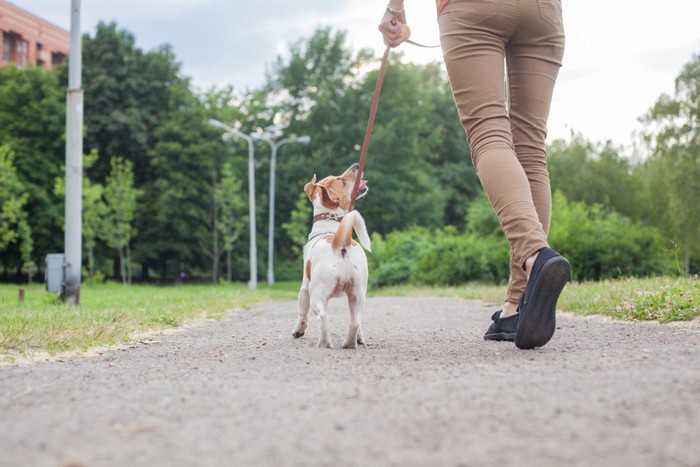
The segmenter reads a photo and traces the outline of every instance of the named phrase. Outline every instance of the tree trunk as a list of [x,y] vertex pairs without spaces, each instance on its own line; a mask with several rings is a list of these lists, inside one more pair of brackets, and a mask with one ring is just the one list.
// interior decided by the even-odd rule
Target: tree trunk
[[120,266],[120,276],[122,280],[122,284],[126,284],[126,276],[125,267],[124,254],[123,247],[119,247],[118,249]]
[[226,254],[227,270],[227,280],[229,283],[232,282],[232,251],[229,249]]

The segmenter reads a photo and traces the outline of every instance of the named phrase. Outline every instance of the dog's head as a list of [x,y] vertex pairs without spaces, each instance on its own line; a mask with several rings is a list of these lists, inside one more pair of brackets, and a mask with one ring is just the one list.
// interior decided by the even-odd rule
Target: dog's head
[[[328,176],[317,183],[315,174],[310,182],[305,185],[304,190],[311,201],[314,205],[316,200],[324,207],[331,211],[339,208],[347,211],[350,207],[352,191],[355,185],[359,164],[355,163],[348,168],[344,173],[338,176]],[[367,194],[368,188],[366,180],[360,180],[357,198],[359,199]]]

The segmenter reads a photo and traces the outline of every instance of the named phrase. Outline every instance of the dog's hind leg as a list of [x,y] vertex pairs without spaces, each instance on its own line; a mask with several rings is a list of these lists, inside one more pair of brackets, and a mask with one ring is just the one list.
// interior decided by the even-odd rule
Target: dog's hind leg
[[357,344],[363,344],[364,340],[362,335],[361,324],[361,314],[364,304],[364,297],[356,293],[352,294],[348,294],[348,302],[350,314],[350,324],[348,334],[345,342],[343,346],[345,348],[357,348]]
[[323,348],[333,348],[328,322],[327,307],[327,300],[315,300],[310,304],[315,314],[317,314],[320,322],[321,334],[316,347]]
[[298,320],[296,325],[292,334],[294,338],[298,338],[303,336],[307,328],[308,323],[308,319],[310,304],[310,300],[308,288],[302,287],[300,290],[298,298],[299,310]]

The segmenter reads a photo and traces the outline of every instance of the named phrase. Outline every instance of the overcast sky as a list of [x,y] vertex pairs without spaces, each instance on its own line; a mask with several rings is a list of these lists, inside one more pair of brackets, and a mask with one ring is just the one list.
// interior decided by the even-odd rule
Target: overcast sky
[[[550,117],[549,139],[567,137],[572,129],[595,141],[613,140],[616,144],[629,145],[635,130],[642,129],[638,120],[662,93],[673,94],[675,78],[684,65],[700,52],[700,0],[666,0],[660,3],[631,0],[563,0],[567,47]],[[170,43],[185,72],[199,88],[231,84],[240,89],[256,87],[263,82],[266,67],[280,54],[285,55],[289,44],[309,36],[317,26],[326,25],[347,31],[350,44],[355,48],[367,47],[375,49],[379,57],[384,47],[376,27],[386,4],[385,0],[83,0],[82,5],[82,30],[93,34],[98,21],[113,21],[136,36],[137,45],[147,50],[164,43]],[[428,44],[439,43],[434,0],[404,0],[414,40]],[[70,0],[11,0],[15,4],[68,30],[70,26]],[[416,62],[443,61],[440,49],[427,50],[403,44],[405,59]]]

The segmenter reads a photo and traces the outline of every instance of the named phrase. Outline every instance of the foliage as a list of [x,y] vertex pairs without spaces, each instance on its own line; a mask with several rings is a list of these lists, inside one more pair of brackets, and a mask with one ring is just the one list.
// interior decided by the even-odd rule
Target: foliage
[[291,241],[292,245],[292,250],[297,259],[301,261],[303,254],[303,248],[307,241],[308,235],[310,231],[311,213],[310,202],[305,192],[301,191],[298,195],[289,221],[283,224],[282,227]]
[[14,153],[6,146],[0,146],[0,251],[3,251],[11,245],[18,244],[21,253],[21,257],[25,262],[29,262],[32,250],[32,244],[31,231],[24,207],[28,199],[28,195],[17,175],[14,165]]
[[553,196],[553,212],[549,238],[551,246],[568,258],[572,265],[572,277],[577,280],[598,280],[628,276],[645,277],[672,272],[671,256],[658,229],[625,218],[616,212],[607,210],[599,205],[589,206],[583,202],[567,202],[560,191]]
[[224,163],[222,170],[222,176],[221,181],[217,186],[215,196],[220,214],[218,221],[217,228],[221,234],[223,239],[223,249],[226,253],[227,257],[227,280],[232,281],[232,260],[231,255],[234,245],[240,237],[246,223],[248,217],[245,213],[245,200],[242,194],[242,183],[233,168],[231,163]]
[[31,261],[37,264],[43,264],[45,253],[61,251],[64,237],[55,234],[61,231],[63,215],[63,206],[53,193],[54,180],[61,174],[61,169],[65,156],[65,91],[60,85],[55,73],[37,68],[17,69],[14,65],[0,66],[0,145],[7,145],[14,154],[15,173],[27,196],[23,209],[28,225],[24,234],[27,239],[31,238],[31,245],[27,242],[17,242],[0,251],[0,261],[7,267],[21,268],[26,259],[27,254],[31,252]]
[[643,186],[641,182],[637,164],[622,154],[622,149],[614,146],[610,140],[604,144],[588,141],[582,135],[572,133],[570,140],[556,140],[548,147],[548,164],[553,192],[561,191],[568,201],[582,201],[589,205],[600,205],[632,219],[639,220],[643,213],[643,205],[639,202],[643,192]]
[[104,187],[105,216],[101,236],[110,248],[116,249],[119,255],[120,265],[120,276],[123,283],[131,283],[131,258],[129,245],[136,232],[133,223],[134,214],[137,206],[137,201],[142,192],[134,187],[134,180],[133,167],[131,162],[118,157],[113,157],[110,162],[111,170]]
[[647,163],[647,197],[650,208],[649,216],[651,221],[660,227],[673,243],[682,247],[684,259],[684,273],[689,274],[692,260],[700,258],[700,178],[700,55],[696,55],[684,68],[676,80],[674,96],[662,95],[643,119],[647,125],[646,137],[654,152]]
[[[104,201],[103,196],[104,188],[101,184],[95,183],[88,177],[86,172],[95,164],[99,157],[97,151],[93,149],[89,154],[83,155],[82,202],[82,243],[87,252],[87,274],[90,279],[95,278],[95,250],[99,236],[103,233],[104,228],[104,219],[107,212],[107,207]],[[57,196],[65,197],[65,177],[58,177],[53,191]]]

